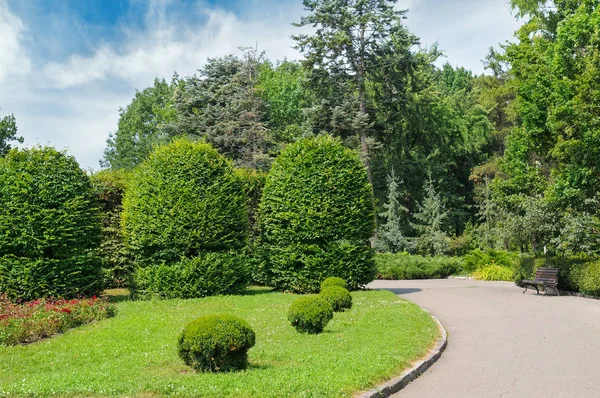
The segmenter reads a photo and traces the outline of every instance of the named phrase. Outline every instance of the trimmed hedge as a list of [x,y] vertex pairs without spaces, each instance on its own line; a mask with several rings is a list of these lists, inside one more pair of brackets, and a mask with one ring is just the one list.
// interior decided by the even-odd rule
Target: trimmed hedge
[[349,288],[348,287],[346,281],[341,278],[337,277],[330,277],[328,278],[327,278],[322,282],[320,286],[322,291],[323,290],[328,287],[335,286],[341,287],[345,289]]
[[329,286],[324,289],[319,293],[319,297],[325,299],[332,307],[334,312],[338,312],[343,311],[352,307],[352,297],[349,291],[343,287],[337,286]]
[[355,290],[362,287],[375,279],[376,271],[374,260],[374,253],[369,247],[345,241],[337,241],[325,245],[309,244],[293,244],[281,247],[272,245],[263,245],[261,249],[263,260],[255,272],[261,275],[260,279],[276,290],[304,293],[316,293],[320,291],[320,282],[330,276],[338,276],[347,281],[347,285],[350,290]]
[[382,279],[397,280],[426,279],[433,279],[444,278],[463,271],[463,259],[455,257],[444,257],[440,256],[434,257],[428,257],[403,253],[392,254],[390,253],[376,253],[375,260],[377,266],[378,278]]
[[82,294],[94,295],[102,290],[101,263],[95,258],[94,253],[100,242],[100,214],[97,207],[89,177],[82,171],[74,158],[49,147],[38,147],[24,150],[13,149],[5,158],[0,158],[0,262],[4,270],[0,273],[0,291],[4,291],[13,299],[34,299],[49,296],[70,298]]
[[548,256],[541,256],[537,257],[530,254],[522,254],[519,258],[518,262],[515,268],[515,275],[514,280],[517,285],[521,285],[522,279],[533,279],[537,268],[544,267],[557,268],[559,271],[558,275],[559,281],[558,287],[562,290],[592,294],[595,289],[593,281],[598,276],[594,273],[599,268],[595,265],[599,261],[586,256],[558,256],[554,257]]
[[179,261],[183,257],[191,258],[205,251],[222,251],[241,249],[246,245],[248,236],[247,198],[239,180],[234,174],[232,164],[208,144],[184,139],[180,139],[158,148],[136,170],[123,200],[123,224],[126,242],[141,266],[163,262],[170,263]]
[[259,172],[253,169],[241,168],[237,168],[234,172],[241,183],[248,200],[247,206],[248,212],[250,234],[253,239],[259,236],[258,214],[258,210],[263,190],[266,180],[268,174],[263,172]]
[[206,253],[190,259],[185,259],[177,263],[169,264],[162,264],[149,267],[139,267],[134,274],[134,287],[133,294],[135,298],[149,299],[154,298],[166,299],[177,298],[196,298],[223,294],[240,294],[244,292],[250,281],[251,264],[247,262],[251,259],[238,253],[218,253]]
[[373,257],[367,241],[373,236],[375,219],[373,193],[365,169],[357,152],[343,147],[339,141],[329,136],[322,136],[300,140],[287,146],[273,164],[265,185],[260,208],[261,243],[266,246],[265,268],[260,272],[269,284],[279,290],[302,292],[314,292],[319,290],[319,282],[330,276],[342,277],[354,289],[371,281],[375,277]]
[[180,335],[178,341],[178,354],[185,364],[200,372],[222,372],[246,369],[248,363],[247,356],[248,350],[255,345],[255,334],[247,322],[240,318],[225,314],[221,315],[208,315],[197,319],[186,326]]
[[292,325],[301,333],[317,334],[321,333],[330,320],[333,318],[333,307],[323,298],[316,296],[306,296],[296,299],[290,306],[288,314],[288,319]]

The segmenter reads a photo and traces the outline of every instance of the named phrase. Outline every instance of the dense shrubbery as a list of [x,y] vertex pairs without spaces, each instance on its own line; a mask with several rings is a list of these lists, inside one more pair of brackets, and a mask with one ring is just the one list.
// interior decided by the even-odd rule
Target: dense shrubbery
[[321,290],[322,290],[328,287],[334,286],[338,286],[343,288],[346,289],[348,288],[346,281],[341,278],[337,277],[328,277],[322,282],[320,286]]
[[464,270],[470,272],[492,265],[497,265],[511,269],[514,268],[518,259],[518,255],[510,252],[491,249],[487,249],[484,251],[476,249],[464,256]]
[[123,200],[123,223],[126,241],[139,263],[144,266],[164,262],[170,263],[179,261],[183,257],[193,257],[205,251],[224,251],[243,248],[247,241],[248,231],[247,198],[238,179],[234,174],[232,164],[208,144],[181,139],[159,148],[136,170]]
[[73,157],[48,147],[10,151],[6,157],[0,159],[0,290],[8,294],[11,299],[29,300],[50,295],[69,298],[79,295],[93,295],[102,290],[101,262],[95,258],[94,251],[99,245],[101,223],[89,178],[81,169]]
[[235,170],[235,174],[241,183],[244,191],[248,200],[247,204],[249,224],[251,236],[253,239],[259,236],[258,211],[263,189],[267,178],[267,173],[257,171],[253,169],[239,168]]
[[257,272],[267,277],[262,277],[265,283],[277,289],[304,293],[309,292],[318,292],[321,288],[319,282],[332,275],[338,275],[347,281],[348,289],[355,290],[372,281],[376,274],[373,258],[374,254],[370,247],[358,245],[345,241],[337,241],[325,245],[311,244],[292,244],[285,246],[265,245],[261,248],[263,260]]
[[374,228],[374,214],[373,195],[365,169],[357,153],[345,148],[336,140],[328,136],[300,140],[286,147],[274,163],[266,182],[260,207],[261,239],[267,253],[264,273],[268,282],[277,289],[304,292],[318,291],[318,282],[329,276],[338,276],[346,280],[352,289],[369,282],[374,278],[372,255],[366,241],[371,238]]
[[495,265],[490,265],[479,268],[472,273],[472,277],[477,280],[492,281],[512,281],[514,273],[512,268],[493,264]]
[[39,300],[18,304],[11,303],[7,296],[0,295],[0,345],[14,345],[35,342],[86,323],[114,316],[117,307],[107,302],[96,298],[77,300]]
[[316,296],[307,296],[296,299],[290,306],[288,314],[288,319],[292,325],[300,332],[312,334],[317,334],[322,332],[324,328],[333,317],[333,307],[323,298]]
[[349,291],[343,287],[337,286],[330,286],[325,288],[319,293],[319,297],[320,297],[327,301],[332,307],[334,312],[343,311],[352,307],[352,297]]
[[390,253],[377,253],[375,259],[379,278],[384,279],[402,280],[409,279],[430,279],[443,278],[461,272],[463,267],[463,262],[461,258],[436,256],[438,257],[428,257],[403,253],[392,254]]
[[133,270],[133,264],[124,244],[120,225],[122,209],[122,200],[126,187],[128,173],[122,170],[104,170],[95,174],[91,178],[93,187],[100,204],[100,208],[102,215],[102,232],[100,248],[105,287],[112,288],[129,287]]
[[183,330],[178,341],[178,349],[179,355],[187,365],[199,372],[207,371],[211,372],[241,370],[247,368],[247,354],[249,349],[255,345],[255,333],[244,320],[230,315],[208,315],[197,319],[186,326]]
[[223,294],[242,294],[250,281],[250,269],[247,257],[236,253],[206,253],[190,259],[184,259],[178,263],[156,265],[148,267],[139,267],[134,273],[134,297],[139,298],[159,298],[163,299],[178,298],[195,298]]

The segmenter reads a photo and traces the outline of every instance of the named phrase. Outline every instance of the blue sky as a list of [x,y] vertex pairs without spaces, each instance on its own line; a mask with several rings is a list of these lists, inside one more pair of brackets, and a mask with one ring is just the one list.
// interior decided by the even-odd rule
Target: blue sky
[[[258,46],[270,59],[299,58],[289,37],[295,29],[290,23],[298,20],[304,11],[300,0],[0,0],[0,115],[14,113],[26,145],[49,144],[74,154],[83,167],[97,169],[109,133],[116,130],[119,109],[129,103],[136,89],[142,89],[151,84],[154,77],[169,78],[175,71],[184,76],[193,74],[210,57],[220,56],[235,52],[239,46]],[[400,0],[397,7],[410,10],[406,22],[410,30],[420,37],[423,45],[429,46],[437,41],[451,64],[464,66],[478,73],[482,72],[481,60],[485,55],[489,46],[509,40],[519,24],[511,14],[506,0]]]

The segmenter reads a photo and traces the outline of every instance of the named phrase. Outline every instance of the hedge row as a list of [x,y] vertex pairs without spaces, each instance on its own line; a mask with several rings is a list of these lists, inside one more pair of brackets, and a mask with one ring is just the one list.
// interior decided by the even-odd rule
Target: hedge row
[[438,257],[428,257],[403,253],[392,254],[390,253],[377,253],[375,257],[378,278],[396,280],[427,279],[432,279],[443,278],[458,273],[463,270],[464,262],[461,258],[437,256]]

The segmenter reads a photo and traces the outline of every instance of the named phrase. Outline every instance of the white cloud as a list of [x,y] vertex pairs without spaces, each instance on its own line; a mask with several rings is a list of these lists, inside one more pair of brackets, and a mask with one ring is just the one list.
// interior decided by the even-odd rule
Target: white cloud
[[24,50],[22,44],[25,28],[21,20],[10,12],[5,1],[0,0],[0,82],[12,75],[25,75],[30,71],[31,63]]

